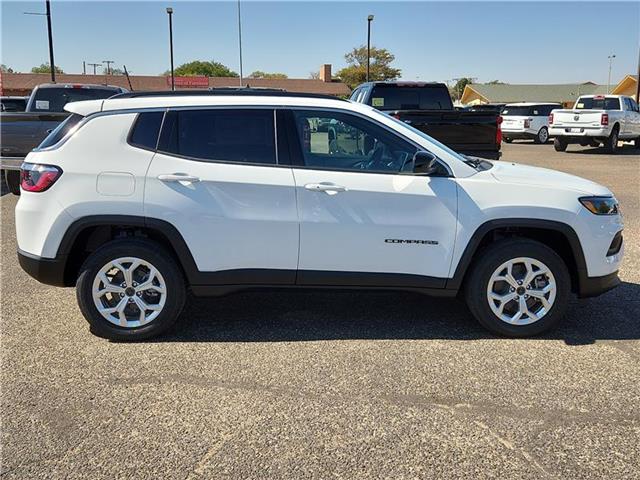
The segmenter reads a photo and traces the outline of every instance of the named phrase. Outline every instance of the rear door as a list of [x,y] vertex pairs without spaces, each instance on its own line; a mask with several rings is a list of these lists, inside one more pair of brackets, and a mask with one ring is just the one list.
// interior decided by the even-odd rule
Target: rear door
[[146,216],[167,221],[176,227],[186,242],[200,271],[209,273],[206,284],[294,284],[298,253],[298,223],[293,175],[290,166],[279,164],[275,135],[275,111],[271,108],[211,108],[194,110],[184,109],[170,111],[166,114],[157,152],[148,171],[144,207]]
[[[368,286],[385,285],[424,287],[442,287],[449,271],[456,228],[456,186],[453,178],[416,176],[412,174],[412,158],[417,148],[391,131],[365,118],[348,113],[330,110],[294,110],[291,114],[294,120],[293,164],[300,221],[300,245],[298,283],[309,285],[329,285],[334,284]],[[313,124],[326,123],[331,125],[328,132],[313,130]]]

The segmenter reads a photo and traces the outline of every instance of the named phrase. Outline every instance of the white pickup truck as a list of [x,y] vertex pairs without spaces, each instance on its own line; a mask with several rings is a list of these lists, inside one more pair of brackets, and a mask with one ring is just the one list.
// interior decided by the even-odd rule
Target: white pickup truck
[[554,138],[554,146],[556,151],[565,151],[569,143],[597,147],[603,144],[609,153],[616,153],[618,141],[635,141],[636,148],[640,148],[640,113],[637,102],[630,97],[618,95],[585,95],[579,97],[572,109],[553,110],[549,116],[549,135]]

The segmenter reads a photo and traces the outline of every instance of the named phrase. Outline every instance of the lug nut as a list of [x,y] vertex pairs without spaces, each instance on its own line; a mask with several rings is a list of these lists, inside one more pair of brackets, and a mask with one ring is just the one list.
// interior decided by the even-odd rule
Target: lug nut
[[132,286],[135,287],[137,287],[138,284],[135,282],[133,282]]
[[124,293],[121,293],[119,294],[121,298],[124,297]]
[[137,292],[136,294],[137,296],[141,296],[142,294],[142,292]]
[[518,285],[522,285],[523,282],[520,280],[518,281]]

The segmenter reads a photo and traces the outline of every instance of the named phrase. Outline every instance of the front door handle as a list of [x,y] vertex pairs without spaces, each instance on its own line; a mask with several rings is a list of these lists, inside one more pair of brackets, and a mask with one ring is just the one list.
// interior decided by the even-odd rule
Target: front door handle
[[305,184],[304,188],[311,191],[324,192],[330,195],[333,195],[337,193],[347,191],[346,187],[327,182],[320,183],[315,183]]
[[157,177],[160,181],[167,182],[178,182],[193,183],[201,181],[199,177],[186,174],[176,173],[178,174],[161,174]]

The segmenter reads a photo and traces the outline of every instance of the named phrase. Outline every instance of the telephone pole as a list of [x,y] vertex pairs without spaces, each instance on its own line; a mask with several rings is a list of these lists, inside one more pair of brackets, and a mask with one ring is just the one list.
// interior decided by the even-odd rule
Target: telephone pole
[[111,70],[110,65],[116,62],[109,60],[105,60],[101,62],[104,63],[107,65],[107,75],[109,75],[111,74]]
[[100,63],[88,63],[88,65],[93,67],[93,75],[96,75],[96,67],[103,65]]

